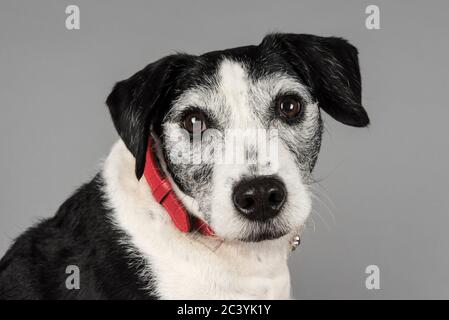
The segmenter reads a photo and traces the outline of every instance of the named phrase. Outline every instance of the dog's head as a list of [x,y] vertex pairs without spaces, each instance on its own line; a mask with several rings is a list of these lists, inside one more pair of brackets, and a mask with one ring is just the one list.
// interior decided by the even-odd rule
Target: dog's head
[[198,56],[179,54],[166,57],[149,65],[128,79],[117,83],[107,101],[116,129],[127,147],[136,158],[135,174],[139,180],[143,173],[149,134],[156,136],[160,142],[162,156],[167,172],[173,181],[181,200],[191,213],[205,220],[214,230],[217,235],[227,240],[257,241],[277,238],[296,229],[304,223],[311,209],[311,202],[308,186],[320,147],[322,131],[321,108],[338,121],[351,126],[363,127],[370,123],[367,114],[361,104],[361,82],[356,48],[341,38],[291,34],[273,34],[265,37],[258,46],[249,46],[211,52]]

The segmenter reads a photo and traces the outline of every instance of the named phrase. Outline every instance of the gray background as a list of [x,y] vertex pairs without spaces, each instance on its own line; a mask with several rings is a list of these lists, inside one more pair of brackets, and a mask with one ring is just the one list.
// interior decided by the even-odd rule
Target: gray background
[[[448,19],[449,5],[448,1],[224,1],[8,1],[2,0],[0,7],[0,209],[0,256],[4,253],[14,237],[41,218],[51,216],[76,187],[91,178],[117,138],[104,103],[113,83],[130,75],[152,61],[177,50],[195,53],[236,46],[258,43],[267,32],[276,31],[344,36],[359,48],[363,85],[363,101],[373,123],[368,129],[357,129],[343,126],[326,116],[326,135],[315,176],[321,181],[313,187],[321,198],[315,204],[312,222],[308,226],[301,249],[293,254],[290,262],[294,292],[296,298],[353,298],[357,299],[402,298],[449,298],[449,227],[448,164],[449,109],[447,105],[448,83]],[[81,12],[81,30],[69,31],[65,28],[65,7],[70,4],[79,4]],[[381,30],[366,30],[364,8],[369,4],[378,4],[381,10]],[[377,264],[381,272],[381,290],[368,291],[365,287],[365,266]]]

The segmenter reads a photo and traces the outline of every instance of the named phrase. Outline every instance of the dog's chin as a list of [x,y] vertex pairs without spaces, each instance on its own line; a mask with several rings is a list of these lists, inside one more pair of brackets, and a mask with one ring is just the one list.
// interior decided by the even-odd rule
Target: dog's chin
[[288,233],[286,232],[264,232],[260,233],[255,233],[243,238],[239,239],[240,241],[245,242],[258,242],[271,240],[275,240],[286,235]]
[[284,236],[289,232],[286,231],[265,231],[263,232],[253,233],[249,235],[239,239],[239,241],[246,242],[259,242],[263,241],[274,240]]

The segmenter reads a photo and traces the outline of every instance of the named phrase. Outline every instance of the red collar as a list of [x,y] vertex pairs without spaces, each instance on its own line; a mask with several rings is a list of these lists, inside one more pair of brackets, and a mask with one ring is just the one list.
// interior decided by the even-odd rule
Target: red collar
[[168,179],[164,176],[159,168],[158,163],[153,148],[154,140],[150,137],[148,142],[148,146],[146,156],[146,162],[144,171],[144,175],[150,187],[152,194],[156,201],[162,205],[165,209],[178,229],[183,232],[199,231],[201,234],[209,236],[215,236],[214,232],[208,224],[200,219],[189,214],[186,210],[181,202],[176,196]]

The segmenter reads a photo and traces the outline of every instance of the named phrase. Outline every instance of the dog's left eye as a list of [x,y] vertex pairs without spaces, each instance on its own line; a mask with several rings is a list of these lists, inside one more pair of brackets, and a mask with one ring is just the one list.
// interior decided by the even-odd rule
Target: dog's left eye
[[284,96],[282,96],[278,98],[276,102],[276,106],[277,110],[282,117],[288,119],[286,120],[291,120],[297,118],[302,108],[301,103],[296,97],[288,95]]
[[202,132],[208,128],[207,120],[205,115],[202,113],[198,111],[194,111],[187,114],[183,117],[182,123],[184,128],[191,133],[195,130],[199,130],[199,132]]

